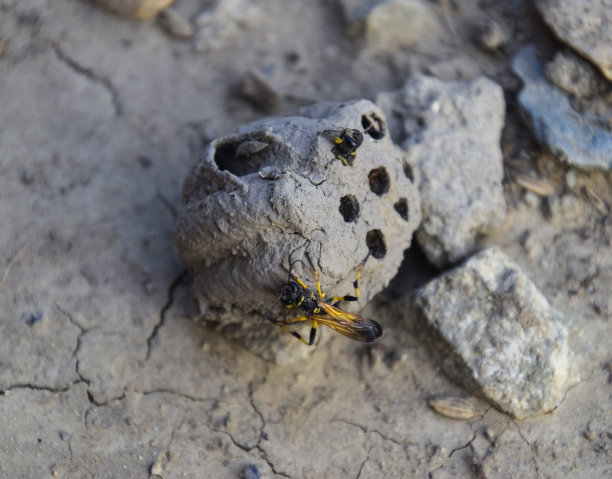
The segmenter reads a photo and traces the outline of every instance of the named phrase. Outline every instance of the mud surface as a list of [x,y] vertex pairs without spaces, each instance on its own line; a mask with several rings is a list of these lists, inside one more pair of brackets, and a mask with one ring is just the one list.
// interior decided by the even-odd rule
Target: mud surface
[[[610,413],[612,370],[612,329],[610,325],[612,271],[611,178],[608,172],[573,170],[542,151],[520,117],[516,97],[521,82],[511,73],[511,57],[530,42],[551,58],[562,48],[530,2],[426,2],[429,28],[406,44],[378,43],[373,47],[349,37],[340,3],[262,0],[250,14],[216,37],[208,24],[206,47],[171,37],[157,21],[133,22],[111,15],[87,1],[0,0],[0,444],[2,477],[204,477],[227,478],[264,476],[272,478],[479,477],[610,477],[612,469],[612,420]],[[483,241],[498,246],[519,265],[555,307],[573,320],[581,381],[552,414],[519,422],[480,402],[483,413],[463,422],[438,415],[427,404],[433,397],[466,394],[435,364],[414,322],[399,319],[396,300],[436,274],[418,250],[409,251],[399,276],[363,312],[383,324],[384,336],[367,347],[324,329],[329,338],[308,359],[289,365],[270,365],[192,318],[196,315],[187,280],[171,239],[182,183],[207,142],[268,114],[284,114],[316,101],[375,97],[378,92],[397,90],[413,72],[430,73],[444,80],[468,80],[485,75],[503,87],[507,106],[502,142],[507,220]],[[241,96],[241,80],[251,68],[268,72],[280,99],[265,114]],[[507,42],[492,52],[481,44],[479,33],[494,21],[510,33]],[[176,0],[176,12],[190,20],[212,4],[208,1]],[[544,180],[553,193],[544,197],[524,178]]]

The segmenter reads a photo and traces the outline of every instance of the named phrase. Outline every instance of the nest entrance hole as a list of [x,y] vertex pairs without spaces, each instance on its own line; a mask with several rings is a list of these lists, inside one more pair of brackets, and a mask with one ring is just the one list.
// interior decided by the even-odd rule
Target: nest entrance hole
[[230,141],[216,146],[214,160],[219,170],[229,172],[236,176],[244,176],[258,172],[265,166],[270,165],[274,163],[274,155],[272,146],[269,139],[250,137],[235,141]]

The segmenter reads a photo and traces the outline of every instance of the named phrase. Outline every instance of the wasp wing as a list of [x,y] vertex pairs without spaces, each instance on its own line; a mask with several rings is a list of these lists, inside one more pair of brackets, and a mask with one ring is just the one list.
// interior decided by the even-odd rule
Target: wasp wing
[[311,318],[356,341],[369,342],[373,341],[382,335],[382,328],[379,323],[371,319],[368,319],[356,314],[347,312],[329,304],[321,302],[319,306],[325,311],[326,315],[310,315]]
[[334,139],[338,137],[339,138],[342,136],[343,130],[338,129],[334,130],[323,130],[318,133],[329,138],[333,140]]

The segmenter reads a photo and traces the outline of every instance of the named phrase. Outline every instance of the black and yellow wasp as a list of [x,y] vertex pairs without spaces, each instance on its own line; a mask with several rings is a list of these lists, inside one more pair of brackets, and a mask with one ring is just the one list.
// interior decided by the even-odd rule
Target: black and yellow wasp
[[349,128],[343,128],[345,129],[329,130],[323,130],[320,134],[332,140],[334,144],[332,151],[336,159],[341,160],[344,166],[350,166],[356,157],[356,152],[363,141],[363,134],[360,130]]
[[[306,284],[296,276],[291,273],[291,264],[287,283],[282,287],[280,301],[286,308],[298,307],[304,315],[289,320],[271,321],[307,345],[314,345],[318,324],[323,324],[351,339],[363,342],[371,342],[381,336],[383,331],[381,325],[372,319],[368,319],[356,314],[345,311],[337,307],[337,303],[343,301],[357,301],[359,297],[358,281],[369,255],[359,266],[357,277],[354,282],[355,296],[349,295],[338,297],[332,297],[328,302],[324,301],[325,295],[322,291],[318,274],[313,265],[313,269],[316,280],[318,297],[314,292],[310,292]],[[307,341],[297,332],[290,330],[287,325],[309,320],[312,322],[309,340]],[[312,260],[307,256],[312,266]],[[335,302],[334,306],[329,302]]]

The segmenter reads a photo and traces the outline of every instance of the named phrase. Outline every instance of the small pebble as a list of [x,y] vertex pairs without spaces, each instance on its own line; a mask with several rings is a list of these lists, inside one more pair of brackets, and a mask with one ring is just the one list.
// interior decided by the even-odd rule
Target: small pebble
[[35,312],[27,316],[25,321],[27,325],[31,327],[35,325],[37,323],[43,320],[43,313],[41,312]]
[[147,169],[151,167],[153,163],[153,161],[151,158],[147,156],[142,155],[138,157],[138,161],[141,167]]
[[263,110],[272,110],[277,106],[280,101],[280,95],[276,88],[271,83],[259,70],[254,69],[250,69],[242,78],[240,89],[243,96],[248,101],[254,106]]
[[165,31],[176,38],[185,39],[191,38],[194,34],[194,30],[191,24],[173,8],[168,8],[160,13],[158,19]]
[[481,30],[478,40],[481,46],[486,50],[493,52],[504,46],[508,41],[508,34],[505,28],[496,21],[492,21]]
[[259,176],[263,179],[274,180],[280,178],[283,173],[283,170],[277,167],[271,166],[264,166],[259,172]]
[[596,437],[596,435],[592,428],[592,426],[591,422],[589,422],[586,427],[586,428],[583,432],[583,436],[588,440],[591,442],[595,441]]
[[241,479],[261,479],[262,475],[260,471],[258,470],[257,466],[251,464],[247,466],[241,471],[240,476]]
[[541,206],[541,202],[540,197],[536,194],[530,191],[527,191],[524,196],[523,198],[526,205],[533,209],[538,208]]

